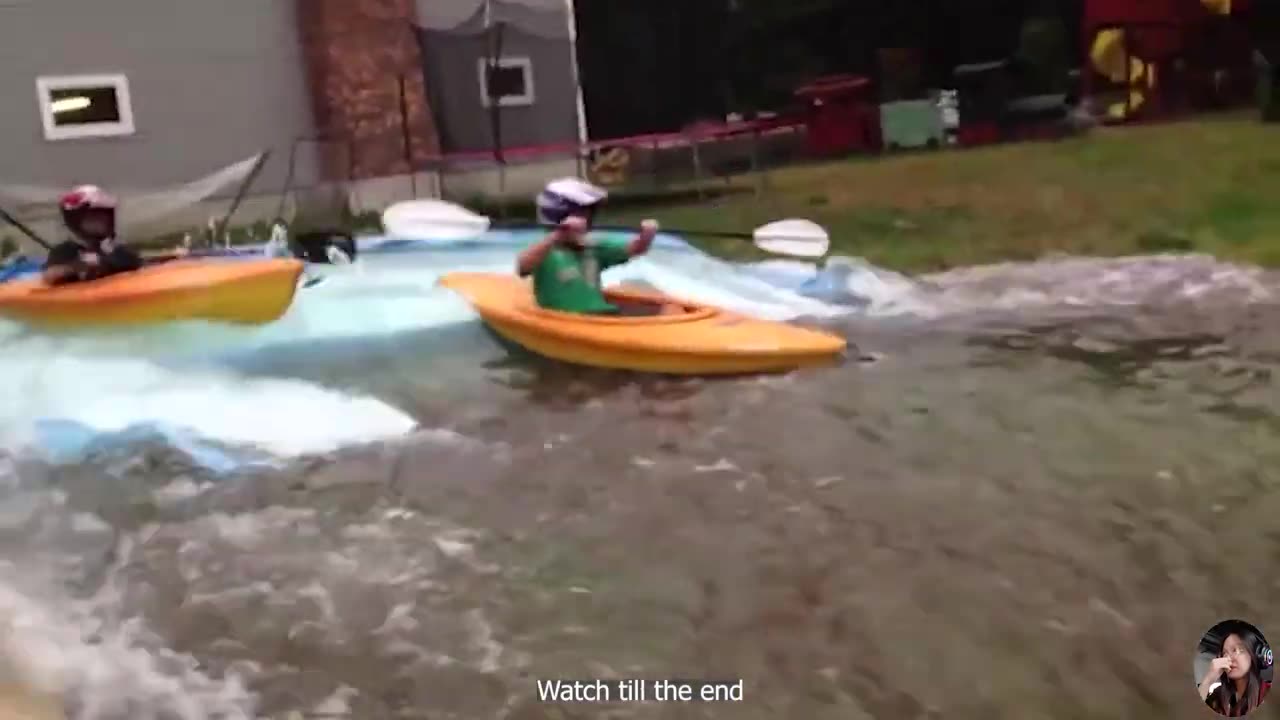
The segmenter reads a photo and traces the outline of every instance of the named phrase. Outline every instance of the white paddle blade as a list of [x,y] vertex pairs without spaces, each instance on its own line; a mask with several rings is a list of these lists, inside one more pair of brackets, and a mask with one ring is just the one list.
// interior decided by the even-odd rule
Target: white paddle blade
[[757,228],[752,235],[755,245],[768,252],[799,257],[822,257],[828,252],[830,243],[828,232],[821,226],[807,219],[787,219],[773,222]]
[[408,201],[393,204],[383,212],[382,223],[387,234],[398,239],[447,240],[463,240],[481,236],[489,230],[491,219],[472,212],[458,205],[444,201],[427,199]]

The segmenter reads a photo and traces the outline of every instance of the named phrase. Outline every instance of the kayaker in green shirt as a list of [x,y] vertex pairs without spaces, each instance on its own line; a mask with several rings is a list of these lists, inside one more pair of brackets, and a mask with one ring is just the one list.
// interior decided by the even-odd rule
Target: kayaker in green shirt
[[565,178],[549,182],[537,199],[539,223],[558,226],[543,239],[524,250],[517,259],[517,270],[521,277],[532,276],[535,297],[540,307],[566,312],[592,314],[618,314],[620,309],[606,300],[600,288],[600,275],[607,268],[621,264],[648,251],[658,231],[657,221],[647,220],[641,224],[641,233],[629,240],[591,237],[589,233],[595,213],[608,196],[607,191],[576,178]]

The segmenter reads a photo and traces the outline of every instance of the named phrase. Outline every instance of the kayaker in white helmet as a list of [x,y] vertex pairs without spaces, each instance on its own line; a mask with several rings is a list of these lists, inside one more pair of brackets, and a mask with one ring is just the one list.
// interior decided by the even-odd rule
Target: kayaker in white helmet
[[517,258],[517,270],[520,276],[532,276],[536,300],[541,307],[566,312],[593,314],[617,314],[620,309],[606,300],[600,288],[600,274],[607,268],[621,264],[648,251],[658,231],[658,222],[645,219],[638,235],[628,240],[592,237],[589,233],[596,212],[608,197],[607,191],[577,178],[562,178],[548,183],[536,199],[539,223],[557,226],[545,238],[524,250]]
[[97,279],[110,275],[139,269],[143,264],[142,259],[137,253],[116,239],[116,200],[97,186],[81,185],[62,196],[59,202],[62,219],[71,235],[70,239],[56,245],[49,251],[43,270],[43,279],[48,285]]

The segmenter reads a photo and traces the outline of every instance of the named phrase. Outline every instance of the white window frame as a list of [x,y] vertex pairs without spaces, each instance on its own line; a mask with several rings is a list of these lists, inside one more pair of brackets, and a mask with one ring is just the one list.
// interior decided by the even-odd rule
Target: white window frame
[[[129,136],[136,132],[129,85],[127,76],[121,73],[41,76],[36,79],[37,93],[45,139],[52,141],[75,139]],[[120,117],[118,121],[66,126],[58,126],[54,121],[51,96],[53,91],[83,88],[97,88],[111,87],[115,92]]]
[[[534,76],[531,58],[526,56],[502,56],[492,63],[495,68],[508,69],[520,69],[523,74],[525,93],[521,95],[506,95],[498,98],[498,107],[529,106],[535,104]],[[478,61],[478,73],[480,96],[482,106],[489,109],[492,105],[487,83],[488,75],[487,71],[491,63],[491,57],[480,57]]]

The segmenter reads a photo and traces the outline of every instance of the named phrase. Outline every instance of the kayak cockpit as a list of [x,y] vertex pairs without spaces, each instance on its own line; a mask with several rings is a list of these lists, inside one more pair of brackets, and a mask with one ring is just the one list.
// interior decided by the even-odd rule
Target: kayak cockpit
[[678,300],[650,291],[638,288],[621,286],[605,289],[603,293],[607,301],[619,308],[618,314],[592,314],[570,313],[542,308],[532,300],[521,310],[551,319],[565,319],[580,323],[612,325],[666,325],[707,320],[722,314],[721,310]]

